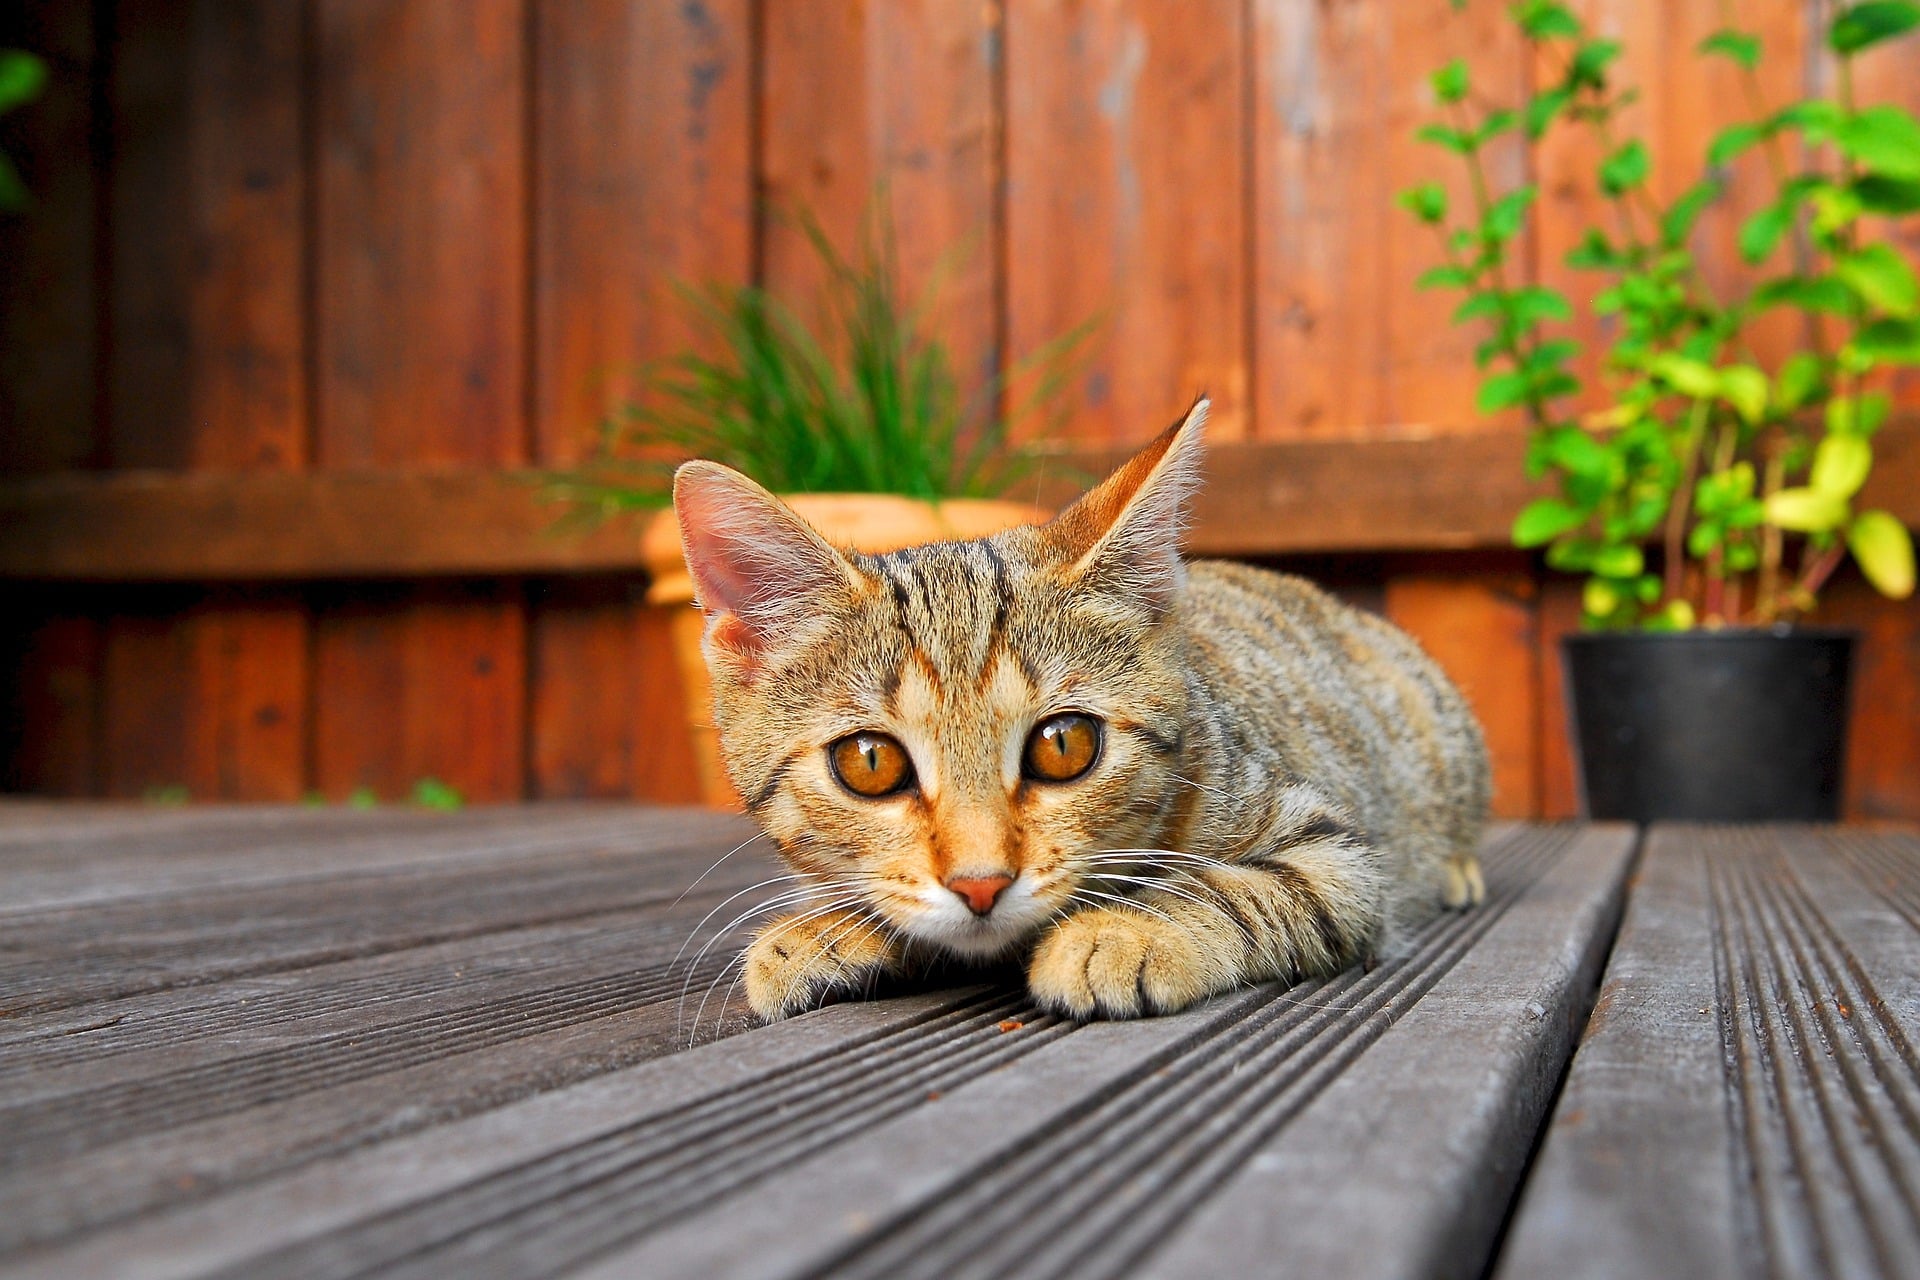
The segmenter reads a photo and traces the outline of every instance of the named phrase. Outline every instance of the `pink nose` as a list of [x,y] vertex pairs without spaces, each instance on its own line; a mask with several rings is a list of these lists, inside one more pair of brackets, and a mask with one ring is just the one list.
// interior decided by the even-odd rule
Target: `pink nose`
[[955,877],[948,880],[946,886],[968,904],[970,910],[977,915],[985,916],[992,910],[1000,893],[1013,883],[1013,877],[1003,874],[969,877]]

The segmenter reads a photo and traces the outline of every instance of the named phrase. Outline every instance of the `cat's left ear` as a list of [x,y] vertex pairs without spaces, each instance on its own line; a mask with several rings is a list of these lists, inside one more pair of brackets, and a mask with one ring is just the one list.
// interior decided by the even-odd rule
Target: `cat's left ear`
[[1043,532],[1061,550],[1069,579],[1141,601],[1157,614],[1170,607],[1184,582],[1184,567],[1179,551],[1191,497],[1200,482],[1200,463],[1209,402],[1198,399],[1186,415],[1046,526]]

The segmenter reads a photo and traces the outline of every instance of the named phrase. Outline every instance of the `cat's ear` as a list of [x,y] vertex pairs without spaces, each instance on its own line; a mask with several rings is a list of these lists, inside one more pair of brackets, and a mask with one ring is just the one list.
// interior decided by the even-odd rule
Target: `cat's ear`
[[1189,502],[1199,483],[1204,429],[1210,403],[1204,398],[1197,400],[1184,418],[1169,428],[1044,528],[1066,562],[1068,577],[1139,600],[1157,613],[1170,606],[1185,579],[1178,546],[1187,521]]
[[773,638],[793,635],[807,618],[820,616],[821,608],[844,598],[855,585],[854,571],[841,554],[778,498],[741,473],[709,461],[691,461],[680,466],[674,475],[673,496],[683,552],[698,603],[706,615],[709,644],[751,663]]

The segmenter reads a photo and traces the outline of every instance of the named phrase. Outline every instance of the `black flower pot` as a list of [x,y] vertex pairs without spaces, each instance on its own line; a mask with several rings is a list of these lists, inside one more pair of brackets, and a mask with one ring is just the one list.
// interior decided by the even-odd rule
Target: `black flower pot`
[[1840,804],[1852,653],[1857,633],[1836,628],[1670,633],[1584,633],[1561,641],[1585,813],[1594,819],[1729,821],[1834,821]]

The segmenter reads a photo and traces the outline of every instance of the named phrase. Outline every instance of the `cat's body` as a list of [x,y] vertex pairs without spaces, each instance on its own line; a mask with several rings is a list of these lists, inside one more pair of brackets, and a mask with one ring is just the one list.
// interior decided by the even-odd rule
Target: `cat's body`
[[966,957],[1023,956],[1036,999],[1078,1017],[1168,1011],[1248,981],[1331,972],[1391,945],[1397,932],[1442,905],[1467,906],[1482,894],[1475,854],[1490,778],[1481,734],[1461,696],[1405,633],[1296,579],[1240,565],[1179,561],[1176,536],[1196,476],[1204,405],[1050,525],[874,557],[833,550],[750,481],[705,463],[683,469],[677,497],[691,572],[710,616],[707,645],[724,756],[751,810],[804,880],[796,911],[764,928],[744,957],[749,999],[762,1016],[781,1017],[940,952]]

